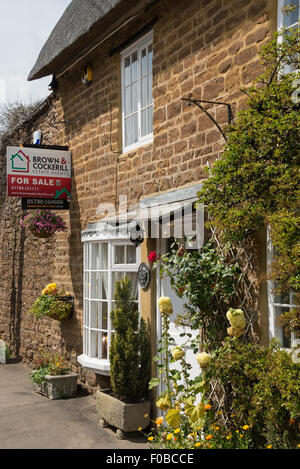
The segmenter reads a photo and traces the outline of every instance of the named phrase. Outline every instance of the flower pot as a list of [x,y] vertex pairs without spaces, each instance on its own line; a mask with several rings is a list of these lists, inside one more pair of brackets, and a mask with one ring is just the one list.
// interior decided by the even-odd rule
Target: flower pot
[[32,230],[30,230],[33,235],[38,238],[42,238],[46,239],[50,238],[53,234],[52,233],[46,232],[42,230],[39,233]]
[[43,395],[51,400],[58,399],[66,397],[72,397],[76,395],[78,376],[78,374],[74,373],[70,373],[66,375],[56,376],[46,375],[46,381],[42,383],[33,383],[35,392]]
[[73,318],[72,317],[74,312],[74,298],[72,297],[63,297],[59,298],[60,301],[69,302],[70,302],[72,306],[69,313],[67,317],[63,318],[61,318],[58,314],[46,315],[50,318],[55,320],[60,321]]
[[[97,391],[95,396],[96,398],[96,405],[97,413],[102,425],[108,424],[116,428],[120,431],[126,433],[134,432],[138,431],[138,428],[144,429],[148,427],[150,423],[149,415],[151,403],[147,401],[143,401],[135,404],[127,404],[119,400],[107,392]],[[144,417],[147,413],[148,417]]]

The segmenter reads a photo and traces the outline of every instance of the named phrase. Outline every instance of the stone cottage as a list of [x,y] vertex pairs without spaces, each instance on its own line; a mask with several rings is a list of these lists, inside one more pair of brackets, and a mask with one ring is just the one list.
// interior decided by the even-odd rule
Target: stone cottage
[[[47,240],[37,239],[19,226],[22,211],[20,199],[6,196],[6,164],[4,151],[0,163],[1,184],[0,203],[0,264],[1,278],[0,301],[0,332],[13,352],[27,362],[31,362],[38,348],[45,345],[65,354],[73,369],[79,372],[81,384],[92,392],[98,385],[106,386],[109,373],[108,353],[111,335],[110,315],[115,282],[126,274],[133,280],[135,297],[142,315],[149,321],[153,351],[160,336],[160,317],[157,311],[157,297],[172,296],[175,313],[180,311],[183,303],[172,293],[168,279],[159,279],[153,272],[150,285],[144,290],[139,286],[137,273],[141,262],[148,264],[148,255],[150,251],[166,252],[169,248],[177,214],[184,208],[191,222],[197,218],[193,206],[202,181],[206,176],[205,168],[220,156],[224,147],[224,139],[221,131],[228,122],[228,109],[234,115],[246,106],[246,97],[240,88],[248,86],[261,71],[258,54],[260,48],[282,24],[289,25],[290,17],[285,17],[281,9],[287,2],[283,0],[146,0],[73,0],[64,13],[45,44],[29,76],[30,81],[53,74],[51,93],[32,118],[15,131],[7,143],[17,146],[32,142],[33,131],[42,130],[43,144],[67,146],[72,153],[73,175],[70,211],[62,212],[69,229]],[[267,344],[271,336],[284,340],[282,330],[276,324],[276,316],[289,306],[290,299],[274,298],[265,276],[271,252],[267,250],[266,234],[262,233],[246,259],[245,292],[256,318],[254,327],[261,344]],[[54,281],[75,294],[75,314],[71,320],[61,323],[45,318],[37,322],[27,311],[46,284]],[[137,219],[145,231],[143,242],[137,246],[130,240],[132,227],[139,228]],[[196,99],[209,102],[202,104],[213,120],[195,104]],[[199,211],[198,234],[203,231],[203,215]],[[179,335],[171,317],[173,334]]]

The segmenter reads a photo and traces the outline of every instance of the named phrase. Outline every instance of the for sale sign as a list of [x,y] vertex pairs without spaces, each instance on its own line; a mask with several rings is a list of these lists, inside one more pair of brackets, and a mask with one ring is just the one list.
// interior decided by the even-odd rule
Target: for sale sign
[[17,197],[26,197],[60,199],[67,199],[71,197],[71,153],[68,151],[41,148],[37,146],[34,148],[12,147],[7,147],[7,190],[8,196]]

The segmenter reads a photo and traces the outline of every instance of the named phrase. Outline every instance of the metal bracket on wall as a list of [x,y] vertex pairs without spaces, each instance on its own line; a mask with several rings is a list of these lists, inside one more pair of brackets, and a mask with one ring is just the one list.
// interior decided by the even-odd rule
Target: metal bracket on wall
[[208,104],[221,105],[227,106],[228,112],[228,123],[229,125],[233,123],[234,123],[233,113],[232,112],[231,105],[228,103],[216,101],[202,100],[196,99],[191,96],[188,98],[181,98],[182,101],[186,101],[188,106],[192,105],[193,104],[197,105],[209,118],[215,125],[218,129],[222,135],[225,141],[227,142],[227,140],[226,136],[224,132],[220,126],[214,118],[200,103]]

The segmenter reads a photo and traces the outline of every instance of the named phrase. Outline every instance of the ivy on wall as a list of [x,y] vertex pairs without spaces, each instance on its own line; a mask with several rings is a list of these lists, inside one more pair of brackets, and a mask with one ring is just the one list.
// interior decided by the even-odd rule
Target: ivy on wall
[[[261,49],[260,57],[265,71],[246,92],[249,98],[247,109],[239,114],[235,123],[227,129],[228,141],[223,155],[213,166],[207,179],[198,195],[199,201],[205,204],[212,218],[212,223],[221,230],[226,241],[241,242],[265,226],[270,226],[272,239],[275,249],[275,256],[271,276],[276,282],[279,291],[300,290],[300,166],[300,141],[299,137],[300,125],[299,105],[297,97],[297,90],[300,86],[300,75],[299,66],[300,58],[299,29],[292,32],[282,31],[279,41],[277,32],[269,43]],[[286,67],[292,67],[295,71],[291,73],[283,73]]]

